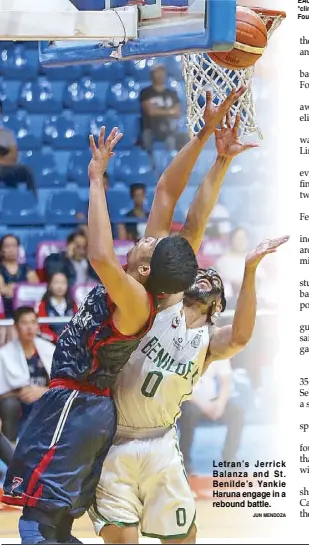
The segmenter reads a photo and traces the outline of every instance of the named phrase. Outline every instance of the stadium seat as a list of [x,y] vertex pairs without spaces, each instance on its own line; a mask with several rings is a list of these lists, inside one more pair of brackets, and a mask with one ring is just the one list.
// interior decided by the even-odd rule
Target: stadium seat
[[88,172],[88,167],[91,156],[90,152],[87,150],[81,151],[72,152],[69,159],[68,168],[67,175],[68,173],[68,180],[77,182],[82,185],[89,185]]
[[44,222],[44,217],[39,212],[37,202],[32,192],[15,190],[11,190],[3,195],[1,203],[1,211],[0,215],[2,223],[6,223],[8,225],[42,225]]
[[81,200],[79,196],[76,192],[65,190],[61,191],[59,190],[51,195],[47,204],[46,213],[46,221],[52,224],[72,224],[85,223],[87,216],[87,203]]
[[88,113],[101,111],[105,111],[105,101],[108,84],[96,83],[88,77],[85,77],[81,80],[70,83],[64,93],[64,106],[78,112],[84,112]]
[[164,61],[165,66],[168,76],[180,82],[183,82],[182,69],[182,59],[181,55],[177,55],[175,56],[170,56],[165,58]]
[[0,56],[0,73],[6,78],[20,80],[33,78],[37,75],[39,66],[38,51],[36,50],[27,50],[24,45],[16,45],[14,48],[2,49]]
[[94,81],[114,82],[118,82],[124,79],[125,63],[119,62],[109,62],[102,64],[98,64],[88,65],[84,66],[84,70],[86,74],[89,74],[90,78]]
[[151,58],[147,59],[143,59],[136,61],[130,61],[125,63],[126,75],[136,81],[141,82],[150,82],[151,76],[151,71],[153,67],[157,64],[155,58]]
[[81,78],[84,72],[83,71],[84,67],[81,65],[73,65],[69,66],[65,66],[47,67],[47,68],[40,66],[40,73],[45,76],[49,79],[53,81],[62,81],[60,82],[76,81]]
[[38,188],[43,187],[58,187],[64,184],[65,177],[58,172],[54,152],[49,148],[43,148],[42,151],[35,150],[35,151],[30,150],[20,154],[20,162],[27,165],[33,170]]
[[129,241],[115,240],[114,239],[114,244],[115,252],[121,264],[121,265],[125,265],[127,262],[127,255],[130,250],[134,245],[134,243]]
[[119,131],[123,133],[123,137],[117,145],[117,150],[130,149],[136,144],[140,133],[140,128],[141,122],[139,117],[135,114],[119,115],[116,111],[110,110],[105,115],[101,115],[91,119],[88,131],[97,137],[103,124],[106,128],[106,135],[115,127],[118,127]]
[[46,257],[53,253],[59,253],[65,249],[66,245],[65,240],[50,240],[46,239],[46,232],[45,235],[45,240],[41,239],[37,239],[37,244],[35,249],[36,261],[36,270],[44,270],[44,264]]
[[32,307],[36,309],[42,298],[45,292],[47,287],[45,283],[33,285],[26,283],[18,283],[15,287],[13,302],[13,308],[16,309],[22,306],[28,306]]
[[176,150],[171,152],[167,150],[166,149],[164,145],[164,148],[154,148],[153,153],[156,171],[157,176],[161,176],[161,175],[177,154]]
[[0,316],[2,319],[5,315],[5,312],[2,296],[0,296]]
[[110,188],[106,194],[107,203],[110,216],[112,221],[119,217],[119,215],[125,212],[129,211],[131,203],[129,189],[123,190],[119,190],[116,188]]
[[16,112],[19,87],[19,83],[10,81],[6,81],[4,78],[0,77],[0,100],[3,105],[3,111],[4,115],[12,112]]
[[19,101],[20,106],[26,109],[27,111],[35,113],[46,113],[50,114],[55,113],[59,113],[62,109],[62,84],[52,84],[46,77],[41,77],[36,81],[27,81],[22,87],[20,92]]
[[44,143],[51,145],[58,149],[82,149],[87,146],[88,148],[88,135],[84,134],[74,116],[73,112],[69,110],[64,110],[62,114],[58,116],[52,116],[48,119],[45,122],[43,130],[43,139]]
[[77,284],[73,286],[72,291],[72,295],[73,299],[77,304],[78,308],[81,305],[91,290],[96,286],[96,282],[91,282],[93,283],[88,282],[90,283],[82,284]]
[[132,79],[127,78],[121,83],[117,83],[113,85],[108,89],[106,98],[107,106],[116,110],[120,113],[140,113],[140,102],[139,97],[141,88],[139,84]]
[[137,183],[143,183],[147,185],[155,185],[156,181],[156,177],[152,167],[150,158],[147,152],[139,148],[135,147],[129,152],[123,152],[116,155],[115,160],[115,166],[114,175],[116,180],[120,180],[128,184]]
[[21,150],[25,150],[32,149],[40,147],[42,139],[40,135],[38,130],[35,130],[34,124],[31,120],[31,118],[28,113],[23,110],[17,110],[17,112],[10,115],[5,115],[3,118],[3,122],[5,126],[6,126],[14,132],[17,142],[18,148]]

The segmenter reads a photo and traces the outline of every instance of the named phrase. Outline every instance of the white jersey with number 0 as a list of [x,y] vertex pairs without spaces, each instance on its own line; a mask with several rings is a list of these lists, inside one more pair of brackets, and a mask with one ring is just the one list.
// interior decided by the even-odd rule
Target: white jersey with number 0
[[121,372],[115,385],[114,396],[118,414],[118,432],[127,436],[136,436],[138,428],[141,436],[147,437],[147,429],[151,435],[151,429],[172,426],[180,414],[180,407],[182,402],[190,398],[193,387],[201,375],[209,342],[209,329],[207,325],[193,329],[187,329],[182,301],[158,314],[150,331],[142,340],[139,346]]

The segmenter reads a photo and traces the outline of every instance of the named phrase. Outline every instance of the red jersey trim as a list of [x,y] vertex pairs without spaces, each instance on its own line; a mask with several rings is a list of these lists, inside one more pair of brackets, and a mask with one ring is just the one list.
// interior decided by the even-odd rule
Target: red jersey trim
[[62,387],[63,388],[89,393],[100,396],[111,397],[111,391],[109,388],[101,389],[93,385],[86,383],[81,383],[72,379],[66,379],[55,379],[51,381],[49,385],[49,389]]

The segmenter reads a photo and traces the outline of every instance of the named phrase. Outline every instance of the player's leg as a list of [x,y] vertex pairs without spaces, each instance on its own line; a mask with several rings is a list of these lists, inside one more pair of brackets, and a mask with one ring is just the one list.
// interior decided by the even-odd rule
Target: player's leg
[[1,460],[8,466],[11,461],[13,457],[13,449],[9,441],[8,440],[0,430],[0,460]]
[[110,449],[105,460],[99,483],[96,490],[96,498],[89,512],[90,517],[93,523],[96,534],[101,536],[105,542],[110,544],[115,543],[129,544],[138,542],[138,527],[142,505],[138,496],[138,482],[141,471],[138,455],[138,445],[136,441],[116,438],[113,445]]
[[144,460],[143,478],[139,480],[140,490],[140,497],[144,506],[141,523],[141,531],[144,536],[158,538],[163,542],[178,543],[195,543],[195,502],[185,474],[182,457],[179,449],[176,430],[172,429],[165,433],[163,437],[147,441],[149,448],[148,456]]
[[101,529],[100,535],[103,539],[105,544],[111,545],[112,544],[125,544],[129,545],[138,543],[138,526],[119,527],[115,525],[108,525]]
[[[70,513],[74,518],[85,512],[86,497],[82,492],[82,485],[92,474],[94,459],[100,455],[105,445],[110,446],[116,426],[116,412],[112,399],[65,388],[54,388],[46,393],[34,407],[21,435],[5,480],[3,501],[8,504],[23,506],[24,510],[19,525],[22,543],[39,543],[45,540],[57,541],[57,532],[62,519]],[[100,476],[101,468],[97,469],[97,482]],[[89,502],[91,503],[95,488],[95,484]]]

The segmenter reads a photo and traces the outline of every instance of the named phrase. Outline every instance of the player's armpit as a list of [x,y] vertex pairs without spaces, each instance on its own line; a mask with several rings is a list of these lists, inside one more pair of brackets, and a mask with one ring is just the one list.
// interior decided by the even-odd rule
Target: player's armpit
[[150,305],[149,296],[144,287],[131,276],[126,273],[121,266],[117,258],[111,259],[98,261],[93,259],[89,261],[105,287],[110,298],[117,307],[113,316],[114,325],[123,335],[133,335],[139,332],[148,321],[150,313]]
[[234,356],[238,353],[245,347],[247,343],[242,344],[237,342],[233,337],[233,329],[232,325],[228,325],[220,328],[214,328],[211,337],[208,351],[206,355],[204,367],[203,372],[205,372],[210,363],[217,360],[228,359]]

